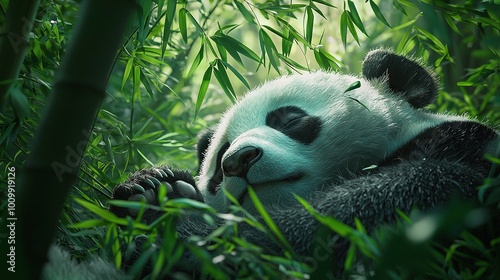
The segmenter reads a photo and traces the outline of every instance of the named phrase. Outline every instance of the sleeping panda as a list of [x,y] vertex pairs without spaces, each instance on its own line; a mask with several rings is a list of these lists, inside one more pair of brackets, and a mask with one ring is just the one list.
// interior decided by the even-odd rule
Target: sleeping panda
[[[438,84],[434,76],[416,61],[384,49],[368,52],[363,62],[362,77],[320,71],[281,77],[249,92],[224,114],[217,128],[204,134],[197,145],[201,167],[195,179],[186,171],[165,167],[155,167],[139,171],[114,189],[114,199],[138,201],[143,200],[157,205],[157,189],[160,184],[165,184],[169,198],[185,197],[205,202],[220,212],[227,212],[231,203],[224,191],[229,192],[249,213],[258,214],[247,192],[250,185],[296,253],[306,255],[312,253],[314,237],[319,227],[318,222],[297,201],[294,194],[303,198],[322,214],[332,216],[345,224],[353,225],[356,216],[369,232],[378,226],[396,221],[396,209],[407,213],[415,207],[425,211],[446,202],[455,194],[467,199],[476,195],[476,189],[488,175],[492,164],[484,158],[485,153],[496,154],[500,147],[499,134],[494,130],[478,122],[462,117],[429,113],[421,109],[433,101],[438,93]],[[239,233],[251,242],[273,249],[279,247],[252,227],[243,227]],[[204,235],[212,228],[201,223],[179,223],[178,230],[181,239],[192,235]],[[138,215],[134,210],[112,206],[110,210],[121,217]],[[348,246],[345,242],[335,246],[336,260],[343,260]],[[150,212],[143,218],[150,223],[162,213]]]

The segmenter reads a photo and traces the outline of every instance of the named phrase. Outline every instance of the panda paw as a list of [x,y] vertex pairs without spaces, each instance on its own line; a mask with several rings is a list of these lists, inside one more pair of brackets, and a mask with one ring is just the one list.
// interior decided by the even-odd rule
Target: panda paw
[[[119,200],[138,201],[144,200],[148,203],[154,205],[159,205],[158,196],[158,190],[162,184],[166,189],[168,199],[183,198],[188,198],[203,202],[203,197],[196,187],[194,179],[187,171],[181,170],[171,169],[167,167],[155,167],[147,169],[141,170],[135,173],[124,182],[116,186],[113,191],[113,199]],[[109,211],[120,217],[131,216],[135,218],[139,214],[139,209],[125,208],[112,205]]]

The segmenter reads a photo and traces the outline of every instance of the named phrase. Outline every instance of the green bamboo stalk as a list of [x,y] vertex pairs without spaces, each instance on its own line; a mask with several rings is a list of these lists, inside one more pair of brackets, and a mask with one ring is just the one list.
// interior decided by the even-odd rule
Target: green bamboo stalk
[[41,270],[46,260],[47,251],[51,243],[64,202],[76,177],[79,165],[87,143],[89,134],[101,103],[104,98],[108,75],[112,68],[114,59],[121,44],[127,23],[137,5],[134,0],[90,0],[82,2],[79,21],[75,28],[74,34],[59,70],[45,114],[39,125],[31,153],[20,178],[17,208],[18,214],[18,243],[20,247],[18,269],[20,279],[39,279]]
[[5,19],[0,30],[0,113],[5,109],[7,93],[10,87],[17,79],[27,50],[29,46],[29,36],[32,26],[37,8],[39,4],[39,0],[30,0],[22,1],[11,0],[7,9]]

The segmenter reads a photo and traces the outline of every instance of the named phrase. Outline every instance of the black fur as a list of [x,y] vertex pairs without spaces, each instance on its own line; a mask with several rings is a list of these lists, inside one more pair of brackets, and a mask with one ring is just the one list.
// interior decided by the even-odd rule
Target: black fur
[[424,68],[418,63],[403,56],[395,54],[387,50],[380,49],[369,52],[366,56],[363,62],[362,67],[363,76],[369,79],[388,79],[388,85],[390,90],[397,94],[404,96],[409,103],[416,108],[420,108],[432,103],[437,95],[438,89],[438,84],[435,78]]
[[281,107],[268,113],[266,117],[266,125],[283,133],[293,139],[307,145],[312,143],[318,136],[321,130],[322,122],[320,118],[316,116],[310,116],[303,110],[295,106],[284,106],[286,107]]

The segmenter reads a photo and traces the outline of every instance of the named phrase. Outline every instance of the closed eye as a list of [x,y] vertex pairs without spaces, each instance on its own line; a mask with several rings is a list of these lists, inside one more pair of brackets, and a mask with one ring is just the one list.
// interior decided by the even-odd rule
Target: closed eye
[[320,118],[308,115],[305,111],[298,107],[294,106],[285,106],[276,109],[268,113],[266,117],[266,125],[282,133],[295,140],[307,145],[316,139],[321,130],[322,122]]
[[292,119],[285,124],[282,128],[285,129],[298,125],[303,119],[303,117],[301,116],[299,117],[295,117],[297,118]]

